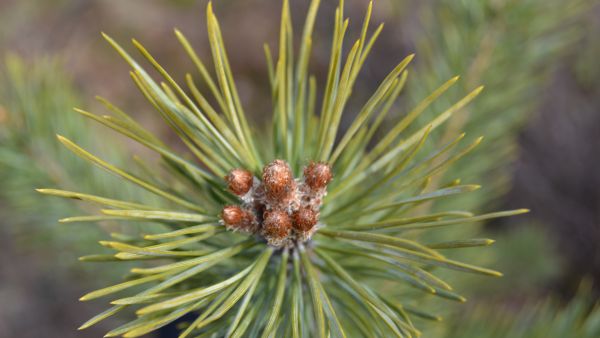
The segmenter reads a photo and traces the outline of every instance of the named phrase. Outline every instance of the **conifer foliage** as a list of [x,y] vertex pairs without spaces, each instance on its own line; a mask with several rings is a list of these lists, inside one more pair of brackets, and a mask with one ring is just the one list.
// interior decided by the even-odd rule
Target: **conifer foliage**
[[[162,167],[139,174],[107,162],[64,137],[58,137],[65,147],[81,158],[137,186],[162,202],[128,201],[86,193],[42,188],[42,193],[81,200],[103,206],[102,214],[69,217],[62,222],[92,222],[106,220],[159,223],[163,230],[134,236],[117,234],[99,244],[113,250],[113,254],[85,256],[82,261],[107,261],[108,267],[121,261],[139,262],[123,282],[83,295],[82,301],[108,297],[111,307],[82,325],[81,330],[120,312],[134,311],[137,318],[109,332],[107,336],[138,337],[182,318],[193,317],[182,325],[180,337],[226,336],[231,337],[341,337],[350,336],[415,337],[420,334],[411,319],[414,315],[432,319],[437,316],[405,306],[403,287],[412,287],[432,295],[461,302],[466,300],[433,272],[439,268],[499,277],[501,273],[445,257],[448,249],[491,245],[493,240],[452,238],[435,244],[418,242],[420,232],[523,213],[525,209],[476,215],[464,210],[425,212],[418,207],[424,202],[474,191],[480,186],[462,183],[459,179],[430,186],[430,181],[477,146],[482,138],[464,146],[461,133],[432,153],[420,152],[431,134],[478,95],[483,87],[474,88],[468,95],[439,112],[426,125],[414,126],[420,115],[459,78],[450,78],[406,114],[396,114],[391,108],[406,84],[411,54],[397,64],[356,112],[350,112],[347,106],[360,72],[383,26],[371,27],[372,4],[368,5],[360,34],[344,53],[349,20],[344,16],[343,0],[335,12],[335,21],[328,72],[322,85],[309,70],[314,24],[320,1],[311,1],[296,55],[289,5],[283,0],[277,60],[265,45],[273,102],[272,128],[254,125],[246,115],[234,81],[219,23],[209,2],[206,19],[214,72],[202,61],[184,35],[176,30],[175,35],[197,69],[199,80],[188,74],[185,79],[186,88],[177,83],[143,45],[133,39],[133,45],[163,78],[158,82],[122,47],[107,35],[103,36],[131,67],[131,79],[190,152],[180,154],[112,103],[100,100],[113,115],[96,115],[81,109],[75,111],[128,137],[160,155]],[[343,115],[355,113],[346,128],[340,127]],[[393,124],[382,123],[399,117]]]

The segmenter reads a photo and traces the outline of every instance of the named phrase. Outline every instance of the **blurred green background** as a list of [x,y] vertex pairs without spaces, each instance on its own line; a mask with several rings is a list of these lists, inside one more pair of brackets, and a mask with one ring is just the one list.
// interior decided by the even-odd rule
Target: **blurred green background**
[[[498,241],[486,250],[464,249],[460,258],[504,271],[504,278],[491,280],[480,277],[447,276],[470,301],[460,304],[415,298],[412,306],[430,307],[445,318],[442,322],[424,321],[420,324],[426,337],[599,337],[600,313],[595,307],[600,287],[600,65],[600,4],[590,0],[500,0],[460,1],[376,0],[373,21],[387,24],[367,63],[355,94],[357,102],[368,94],[401,57],[414,52],[417,56],[410,70],[408,85],[393,112],[401,114],[453,75],[462,75],[461,83],[436,104],[446,106],[480,84],[487,86],[483,94],[434,138],[440,143],[464,130],[469,138],[485,135],[484,145],[446,174],[448,178],[483,184],[484,188],[465,199],[443,202],[469,211],[527,207],[533,211],[526,216],[446,230],[440,236],[457,237],[491,237]],[[76,326],[102,309],[102,304],[77,302],[80,294],[115,280],[127,267],[77,262],[79,256],[98,252],[96,242],[119,225],[58,224],[56,219],[86,212],[78,205],[37,195],[35,187],[60,187],[124,198],[136,196],[136,191],[65,152],[53,137],[60,132],[119,164],[136,155],[146,155],[143,150],[71,112],[76,105],[101,113],[95,94],[111,99],[164,139],[174,138],[131,83],[126,66],[98,34],[103,30],[122,43],[136,36],[178,80],[192,67],[173,36],[174,26],[182,30],[205,59],[210,59],[204,17],[207,0],[62,0],[58,1],[0,0],[0,337],[97,337],[117,323],[109,321],[85,332],[76,332]],[[232,66],[246,110],[259,122],[271,110],[271,102],[262,42],[277,43],[280,2],[271,0],[215,0],[215,9],[221,21]],[[333,14],[337,1],[322,1],[311,67],[320,78],[326,72]],[[365,0],[346,0],[346,12],[357,23],[366,8]],[[308,1],[290,1],[296,25],[302,22]]]

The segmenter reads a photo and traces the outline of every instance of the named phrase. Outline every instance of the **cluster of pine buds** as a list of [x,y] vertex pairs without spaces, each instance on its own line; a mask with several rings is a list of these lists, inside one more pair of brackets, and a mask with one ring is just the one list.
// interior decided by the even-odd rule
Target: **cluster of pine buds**
[[250,171],[241,168],[233,169],[226,178],[229,190],[240,198],[242,204],[225,206],[221,214],[222,221],[228,230],[237,231],[258,235],[265,239],[269,245],[276,247],[288,247],[309,240],[318,227],[319,211],[327,186],[332,178],[331,168],[328,164],[312,162],[304,168],[303,179],[295,179],[288,163],[282,160],[275,160],[263,168],[262,180],[254,177]]

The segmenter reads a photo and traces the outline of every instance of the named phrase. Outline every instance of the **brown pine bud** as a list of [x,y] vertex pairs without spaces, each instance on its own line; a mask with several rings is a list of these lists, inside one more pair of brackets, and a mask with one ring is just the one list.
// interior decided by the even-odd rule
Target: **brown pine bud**
[[310,208],[304,207],[299,209],[292,215],[294,228],[299,231],[305,232],[309,231],[317,224],[318,220],[318,214]]
[[230,171],[228,175],[225,178],[228,184],[228,189],[238,196],[244,196],[251,188],[253,184],[253,176],[251,172],[241,168],[237,168]]
[[244,211],[238,206],[226,206],[222,211],[221,215],[223,222],[227,225],[237,225],[241,223],[244,217]]
[[328,164],[311,162],[304,170],[305,183],[312,189],[320,189],[325,188],[332,178],[331,168]]
[[268,198],[274,201],[282,200],[290,196],[295,187],[295,183],[292,172],[288,164],[282,160],[275,160],[263,168],[263,183],[265,187],[265,191]]
[[225,206],[221,213],[221,217],[225,225],[228,229],[232,229],[249,232],[253,232],[257,225],[255,217],[249,210],[245,210],[238,206]]
[[286,212],[278,210],[273,210],[271,211],[267,211],[264,213],[263,230],[264,235],[269,239],[273,239],[280,240],[285,238],[289,235],[292,224],[291,220],[289,216]]

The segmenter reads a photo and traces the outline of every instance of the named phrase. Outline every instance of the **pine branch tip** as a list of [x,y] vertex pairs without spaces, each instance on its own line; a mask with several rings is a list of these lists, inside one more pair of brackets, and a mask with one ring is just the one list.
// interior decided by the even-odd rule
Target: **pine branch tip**
[[[369,290],[363,292],[359,278],[356,283],[351,275],[355,272],[349,269],[347,274],[343,265],[336,267],[335,259],[340,252],[363,253],[358,250],[344,250],[345,246],[331,246],[340,250],[329,258],[329,251],[335,251],[327,246],[325,240],[333,242],[338,240],[351,242],[375,243],[373,246],[392,246],[411,252],[409,260],[416,262],[417,266],[430,264],[482,275],[502,277],[503,273],[449,259],[438,253],[438,250],[492,245],[496,241],[482,237],[422,245],[417,239],[410,239],[399,234],[389,237],[388,234],[371,233],[374,224],[361,224],[367,217],[357,219],[358,228],[341,226],[338,230],[335,226],[351,219],[354,214],[336,213],[336,203],[331,204],[332,209],[324,209],[323,224],[316,221],[312,225],[319,236],[314,242],[309,242],[310,237],[292,237],[301,230],[305,216],[300,208],[307,208],[304,204],[284,203],[276,196],[276,189],[261,191],[263,195],[253,192],[250,195],[235,194],[240,197],[239,205],[233,207],[252,209],[252,214],[244,214],[254,226],[251,234],[269,239],[264,235],[268,229],[264,220],[276,214],[263,212],[277,202],[290,208],[279,210],[284,215],[270,222],[287,231],[287,234],[279,236],[289,241],[279,245],[280,242],[269,242],[269,246],[253,247],[264,243],[253,239],[226,245],[229,247],[213,251],[212,243],[196,248],[189,245],[188,239],[203,241],[205,232],[209,237],[223,230],[237,230],[229,227],[238,223],[226,221],[223,205],[235,197],[224,193],[228,189],[223,184],[224,173],[240,166],[252,173],[253,182],[260,180],[262,164],[276,158],[289,162],[295,185],[287,184],[288,191],[306,193],[297,187],[303,185],[310,176],[304,172],[304,177],[294,177],[306,161],[312,160],[331,165],[330,170],[338,169],[339,180],[351,177],[336,193],[348,188],[348,202],[354,199],[366,206],[379,192],[386,193],[397,186],[383,186],[392,181],[386,175],[386,169],[402,162],[396,159],[399,151],[403,148],[394,148],[394,152],[384,146],[380,152],[360,149],[363,139],[355,144],[352,136],[363,137],[366,145],[370,131],[370,118],[394,105],[394,100],[402,93],[409,71],[408,66],[416,57],[416,53],[407,54],[388,76],[356,121],[358,130],[348,134],[349,146],[343,151],[344,147],[336,148],[337,128],[347,109],[345,99],[354,91],[354,77],[360,73],[360,68],[372,45],[385,25],[381,22],[373,33],[374,23],[371,20],[375,0],[369,0],[362,31],[348,53],[342,44],[351,43],[349,36],[343,36],[351,30],[348,28],[350,18],[344,15],[344,0],[339,0],[335,18],[334,45],[332,46],[331,75],[328,76],[324,95],[321,95],[315,75],[310,73],[313,22],[320,0],[311,0],[303,32],[299,58],[302,62],[296,63],[295,44],[288,40],[288,51],[285,51],[286,44],[280,44],[280,54],[289,53],[287,61],[281,61],[281,54],[276,68],[268,42],[263,44],[269,69],[269,79],[276,99],[282,102],[279,111],[283,112],[280,119],[285,133],[275,140],[274,152],[266,154],[262,142],[257,142],[258,146],[253,145],[253,126],[246,126],[246,118],[228,60],[219,22],[214,11],[212,0],[208,0],[206,6],[208,37],[217,78],[213,80],[212,70],[206,70],[180,28],[174,27],[172,31],[200,71],[195,80],[208,86],[214,96],[205,97],[200,88],[195,92],[194,73],[184,72],[187,89],[192,90],[194,95],[188,99],[186,89],[180,88],[136,37],[131,42],[147,61],[158,70],[163,80],[154,79],[132,57],[106,33],[100,33],[130,65],[129,74],[143,93],[156,106],[160,113],[177,122],[173,124],[177,127],[198,124],[198,127],[189,132],[191,148],[198,144],[196,157],[207,157],[207,170],[197,168],[185,160],[168,162],[176,162],[174,168],[179,173],[192,179],[199,177],[199,199],[194,193],[186,196],[177,186],[171,194],[170,188],[146,178],[147,175],[132,173],[122,165],[117,166],[101,159],[90,153],[72,141],[57,133],[57,139],[77,156],[131,181],[159,196],[199,212],[187,212],[182,209],[154,210],[151,206],[93,195],[37,187],[39,193],[71,198],[77,198],[102,204],[105,208],[93,215],[62,218],[59,222],[103,222],[107,220],[144,220],[149,222],[165,221],[168,225],[176,221],[182,221],[186,225],[182,228],[153,234],[152,231],[137,231],[134,239],[126,235],[109,234],[113,237],[98,242],[102,246],[112,250],[103,249],[111,253],[78,257],[79,261],[103,262],[102,261],[161,259],[172,259],[175,263],[145,267],[129,268],[134,279],[127,278],[127,282],[80,296],[79,301],[95,299],[111,290],[111,294],[124,288],[149,282],[159,285],[160,290],[150,288],[154,292],[112,300],[108,303],[115,305],[77,328],[82,330],[117,312],[126,307],[138,307],[131,310],[141,318],[141,326],[138,323],[106,333],[105,338],[123,334],[124,337],[138,337],[152,330],[153,326],[160,322],[156,318],[165,318],[188,307],[192,313],[202,311],[205,301],[216,304],[220,299],[227,305],[211,310],[224,317],[216,317],[210,312],[207,318],[201,318],[179,337],[186,336],[197,328],[198,330],[208,327],[209,319],[225,323],[230,318],[229,309],[237,309],[241,295],[248,294],[243,301],[251,304],[259,298],[248,291],[259,285],[257,294],[264,288],[262,285],[263,270],[272,263],[269,256],[276,250],[282,258],[278,284],[287,287],[287,273],[292,272],[288,255],[293,256],[294,273],[298,280],[291,280],[291,286],[300,291],[291,297],[302,302],[308,293],[303,290],[304,285],[320,301],[313,300],[315,318],[323,336],[327,328],[332,335],[338,329],[345,336],[328,297],[327,277],[319,277],[330,272],[322,267],[319,258],[322,248],[323,260],[350,285],[358,290],[361,297],[377,303],[377,296],[370,298]],[[181,298],[178,293],[170,293],[171,291],[180,291],[172,285],[203,271],[205,265],[208,270],[212,264],[234,262],[237,258],[230,258],[240,253],[252,254],[261,251],[260,259],[230,279],[214,284],[216,289],[210,291],[210,297],[192,290],[193,298]],[[461,223],[475,222],[530,212],[526,209],[474,215],[474,213],[453,209],[445,212],[419,214],[406,219],[403,218],[382,217],[382,224],[389,220],[392,226],[406,226],[408,229],[441,227]],[[476,190],[482,187],[478,184],[460,184],[459,180],[438,187],[438,182],[430,177],[438,173],[432,170],[414,180],[419,189],[414,198],[406,198],[403,195],[383,195],[391,201],[399,201],[398,206]],[[410,138],[411,145],[415,144],[415,155],[422,145],[431,143],[427,138],[432,131],[462,109],[484,89],[484,86],[461,88],[461,99],[429,123],[418,119],[419,129],[409,130],[414,133]],[[100,111],[94,114],[73,106],[74,111],[110,126],[112,125],[130,132],[135,140],[141,139],[154,146],[157,136],[144,129],[118,108],[96,95],[114,115],[101,115]],[[428,293],[463,303],[468,299],[451,291],[452,287],[424,268],[416,267],[416,271],[424,274],[408,281],[423,294]],[[396,331],[409,336],[421,336],[403,310],[397,310],[403,306],[391,306],[388,308],[384,299],[385,293],[381,293],[382,302],[374,306],[381,307],[384,316],[394,319],[392,321],[398,324]],[[409,117],[399,123],[397,138],[404,139],[400,132],[414,128],[408,124],[439,96],[461,78],[459,74],[445,81],[445,77],[438,79],[446,82],[416,107]],[[456,157],[448,157],[447,164],[469,152],[484,139],[475,134],[463,141],[465,144],[457,143],[467,135],[463,132],[443,150]],[[293,313],[304,308],[292,309],[292,314],[282,312],[267,321],[267,332],[276,336],[281,322],[288,319],[299,321],[305,315]],[[368,181],[372,163],[374,168],[373,172],[383,172],[383,180],[368,193],[375,193],[361,200],[360,189],[353,188]],[[291,14],[289,0],[283,0],[280,42],[292,36]],[[315,142],[317,150],[303,148],[304,143],[310,144],[310,139],[307,141],[313,123],[323,122],[318,128]],[[318,214],[327,191],[322,193],[310,185],[310,193],[319,197],[317,205],[311,210]],[[442,322],[442,317],[414,309],[415,315]],[[157,145],[161,155],[170,160],[178,155]],[[414,158],[406,156],[407,172],[414,162],[420,165],[420,155]],[[368,155],[357,164],[357,169],[349,158]],[[437,169],[434,156],[431,162],[423,162],[425,166]],[[289,296],[286,290],[280,300],[286,307]],[[261,313],[253,309],[246,311],[260,320]],[[233,319],[245,321],[246,315],[241,307],[240,317]],[[164,296],[176,295],[176,301],[165,301]],[[293,323],[293,329],[302,329],[303,323]],[[332,290],[332,303],[337,303],[337,294]],[[332,132],[327,131],[328,122],[335,126]],[[306,198],[311,203],[317,201],[312,195]],[[387,274],[384,277],[396,279],[397,275]],[[226,264],[236,269],[242,264]],[[180,289],[187,293],[188,283]],[[434,181],[435,189],[428,186],[428,183]],[[311,107],[318,105],[324,96],[322,107]],[[278,142],[286,143],[279,150]],[[218,154],[224,149],[225,153],[222,158]],[[207,201],[205,208],[197,206]],[[227,296],[226,291],[233,292],[233,296]],[[312,114],[304,121],[304,114]],[[340,157],[337,167],[333,162]],[[276,284],[267,281],[267,287]],[[238,330],[233,324],[230,331]],[[270,156],[265,162],[261,157]],[[324,322],[324,313],[329,323]],[[129,51],[131,46],[123,44]],[[276,297],[274,303],[280,306]],[[191,301],[197,302],[200,299],[199,306]],[[419,173],[420,166],[414,172]],[[296,94],[296,87],[301,88]],[[182,134],[187,136],[187,129]],[[324,147],[317,147],[323,142]],[[384,125],[388,120],[382,119]],[[333,324],[339,327],[334,330]],[[465,209],[471,209],[467,205]]]

